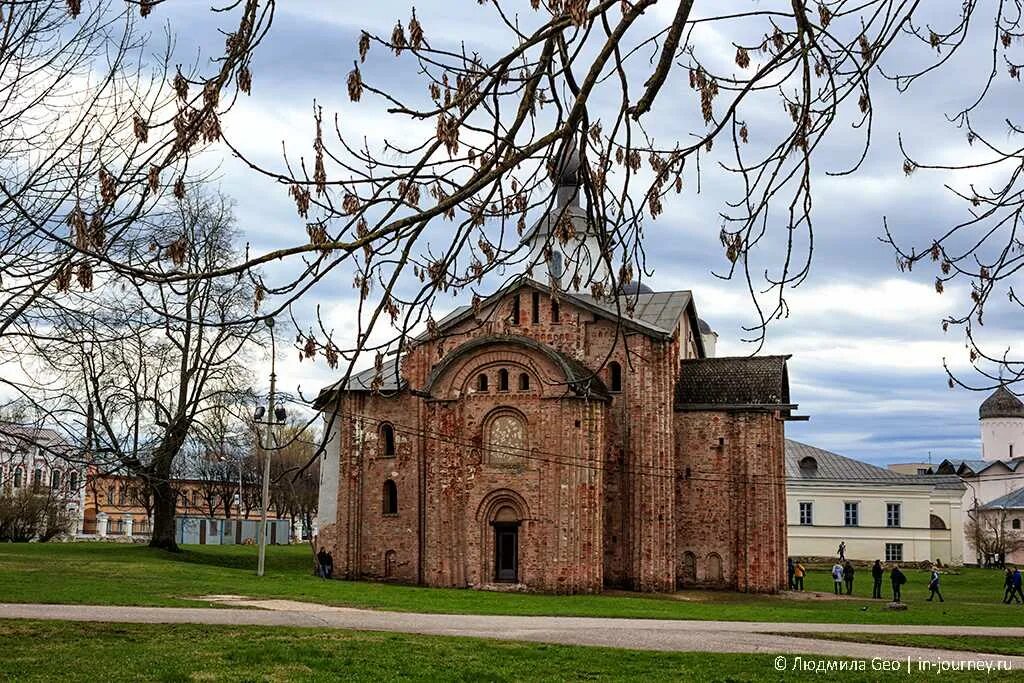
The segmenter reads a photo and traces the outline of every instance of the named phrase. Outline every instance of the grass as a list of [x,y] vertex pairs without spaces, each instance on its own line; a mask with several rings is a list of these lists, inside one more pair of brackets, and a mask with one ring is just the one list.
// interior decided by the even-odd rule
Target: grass
[[[1002,626],[1020,625],[1024,619],[1022,607],[1002,605],[1002,574],[992,570],[970,569],[942,578],[946,603],[925,603],[927,573],[909,569],[903,596],[911,608],[903,612],[886,611],[884,602],[861,599],[840,600],[749,595],[724,592],[684,591],[676,595],[648,596],[633,594],[564,596],[496,593],[461,589],[442,589],[367,582],[325,581],[313,577],[308,546],[273,546],[268,549],[266,577],[255,577],[256,549],[250,546],[190,546],[177,555],[139,545],[72,543],[68,544],[0,544],[0,601],[115,605],[196,606],[195,597],[207,594],[230,594],[291,599],[346,606],[416,612],[813,622],[817,623],[958,624]],[[831,592],[831,580],[826,571],[810,571],[806,583],[809,591]],[[870,594],[870,581],[858,580],[854,593]]]
[[[211,627],[187,625],[132,625],[60,622],[0,621],[0,680],[65,681],[123,680],[142,681],[225,680],[232,681],[277,680],[300,681],[314,680],[545,681],[589,680],[700,681],[788,681],[821,680],[821,673],[795,671],[775,672],[773,655],[642,652],[602,648],[507,642],[467,638],[262,627]],[[868,664],[866,673],[842,673],[844,683],[878,680]],[[945,673],[940,680],[972,680],[969,676]],[[939,680],[939,676],[902,676],[906,680]],[[996,675],[991,680],[1011,680],[1012,674]]]
[[873,634],[851,633],[787,633],[779,635],[784,635],[838,641],[868,643],[887,645],[929,648],[981,653],[1024,656],[1024,639],[1018,637],[921,635],[915,634]]

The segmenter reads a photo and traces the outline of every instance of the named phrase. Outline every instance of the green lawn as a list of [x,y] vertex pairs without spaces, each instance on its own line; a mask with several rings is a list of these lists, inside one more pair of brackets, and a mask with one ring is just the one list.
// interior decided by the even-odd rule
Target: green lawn
[[[250,627],[211,627],[187,625],[124,625],[60,622],[0,621],[0,679],[48,681],[170,681],[339,680],[522,681],[612,680],[653,681],[821,681],[822,673],[794,671],[775,672],[773,655],[742,655],[640,652],[614,649],[507,642],[478,639],[305,629]],[[844,683],[879,680],[868,663],[866,673],[842,673]],[[940,680],[938,676],[908,676],[904,673],[900,680]],[[972,680],[970,676],[946,673],[941,680]],[[1012,680],[1013,674],[992,675],[991,680]]]
[[[779,621],[1005,625],[1024,624],[1022,607],[1001,605],[1002,579],[997,571],[972,569],[942,579],[946,603],[925,603],[927,573],[909,569],[909,582],[903,594],[911,609],[904,612],[889,612],[884,601],[810,599],[717,592],[685,591],[673,596],[609,595],[556,596],[533,594],[510,594],[457,589],[436,589],[366,582],[324,581],[312,576],[309,549],[305,546],[268,548],[267,577],[255,577],[256,549],[250,546],[191,546],[176,555],[138,545],[74,543],[66,544],[0,544],[0,601],[19,602],[176,606],[197,605],[191,598],[206,594],[233,594],[257,597],[277,597],[339,605],[419,612]],[[806,581],[809,590],[831,591],[831,581],[825,571],[811,571]],[[857,580],[855,594],[870,594],[870,581]]]
[[786,633],[781,635],[787,635],[838,641],[930,648],[996,654],[1024,656],[1024,639],[1016,637],[964,636],[921,635],[915,634],[866,634],[844,633]]

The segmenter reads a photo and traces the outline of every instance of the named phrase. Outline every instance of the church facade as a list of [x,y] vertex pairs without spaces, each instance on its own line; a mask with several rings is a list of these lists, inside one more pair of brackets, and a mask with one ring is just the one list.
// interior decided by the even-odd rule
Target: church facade
[[544,282],[523,274],[483,301],[456,309],[391,361],[323,389],[316,404],[325,416],[329,439],[320,467],[319,542],[333,554],[335,573],[345,578],[376,578],[434,586],[463,587],[505,586],[563,593],[597,592],[608,586],[659,592],[692,585],[774,593],[786,584],[786,512],[784,424],[795,407],[789,399],[787,356],[713,358],[715,334],[700,320],[690,291],[655,292],[636,284],[613,295],[580,292],[578,283],[610,281],[599,258],[603,237],[588,228],[593,221],[580,205],[576,177],[579,161],[572,149],[556,172],[553,207],[526,237],[533,265],[546,265]]
[[331,432],[322,463],[319,509],[320,543],[333,552],[335,572],[347,578],[381,578],[435,586],[482,587],[503,582],[555,593],[596,592],[607,586],[664,592],[682,586],[710,586],[771,593],[785,584],[786,528],[783,425],[790,413],[786,357],[709,358],[690,292],[622,294],[613,302],[552,290],[524,276],[474,309],[458,309],[402,358],[327,388],[317,401]]

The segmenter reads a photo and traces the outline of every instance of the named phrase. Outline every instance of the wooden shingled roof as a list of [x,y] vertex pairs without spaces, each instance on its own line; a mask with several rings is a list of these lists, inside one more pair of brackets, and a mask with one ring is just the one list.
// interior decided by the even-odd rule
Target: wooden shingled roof
[[786,362],[790,356],[729,357],[689,359],[681,361],[680,373],[676,388],[675,404],[677,410],[788,410],[797,407],[790,403],[788,376]]

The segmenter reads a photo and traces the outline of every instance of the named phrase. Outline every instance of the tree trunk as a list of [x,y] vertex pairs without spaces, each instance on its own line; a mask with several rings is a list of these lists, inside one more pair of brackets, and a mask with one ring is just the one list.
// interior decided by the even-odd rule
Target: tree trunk
[[151,484],[154,497],[154,515],[150,542],[148,546],[175,552],[179,551],[175,536],[175,517],[176,507],[175,492],[168,478],[158,477]]
[[181,419],[168,427],[164,434],[162,442],[154,451],[151,466],[150,484],[154,499],[154,518],[150,546],[175,552],[179,551],[175,538],[175,520],[177,497],[172,481],[174,460],[181,448],[187,434],[190,423]]

